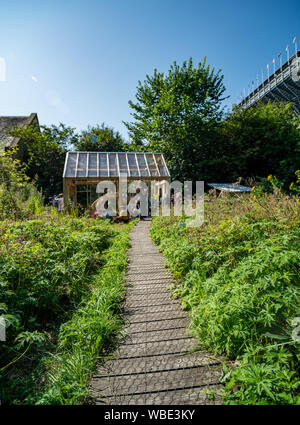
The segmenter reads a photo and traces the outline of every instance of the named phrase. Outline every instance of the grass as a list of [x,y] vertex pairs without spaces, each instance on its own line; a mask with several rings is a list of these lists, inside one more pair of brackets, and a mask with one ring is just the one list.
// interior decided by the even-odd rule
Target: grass
[[224,367],[223,376],[224,388],[222,392],[225,402],[229,404],[300,404],[299,358],[300,354],[299,343],[292,338],[293,326],[293,319],[300,316],[299,277],[300,256],[299,251],[299,202],[276,191],[271,195],[263,194],[237,199],[230,197],[205,203],[205,224],[199,228],[189,228],[184,225],[179,226],[179,222],[185,222],[185,217],[157,217],[152,220],[151,235],[155,243],[159,245],[178,283],[174,288],[173,296],[181,299],[182,308],[190,311],[191,330],[197,336],[202,347],[226,356],[229,361]]
[[7,341],[0,344],[0,397],[3,404],[79,404],[84,402],[87,396],[87,382],[98,360],[99,353],[111,342],[116,334],[121,330],[120,305],[123,295],[123,278],[127,260],[127,249],[129,245],[129,232],[134,223],[127,225],[112,225],[105,220],[66,217],[44,211],[37,219],[25,221],[11,221],[7,220],[0,222],[0,304],[1,314],[5,317],[7,326]]

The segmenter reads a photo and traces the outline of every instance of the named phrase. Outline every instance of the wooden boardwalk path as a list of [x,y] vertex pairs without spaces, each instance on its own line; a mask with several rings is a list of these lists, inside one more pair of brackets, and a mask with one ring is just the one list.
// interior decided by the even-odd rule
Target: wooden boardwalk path
[[220,363],[215,357],[205,351],[194,351],[197,346],[197,341],[188,333],[188,314],[182,311],[178,301],[170,299],[170,293],[167,288],[172,282],[172,278],[164,267],[164,259],[152,242],[149,235],[150,221],[140,221],[132,231],[131,236],[130,262],[128,267],[126,283],[127,291],[124,312],[126,336],[121,341],[112,359],[100,365],[90,383],[90,393],[96,404],[121,405],[139,404],[143,405],[160,404],[170,405],[175,404],[219,404],[221,401],[209,401],[207,394],[202,390],[218,388],[220,376]]

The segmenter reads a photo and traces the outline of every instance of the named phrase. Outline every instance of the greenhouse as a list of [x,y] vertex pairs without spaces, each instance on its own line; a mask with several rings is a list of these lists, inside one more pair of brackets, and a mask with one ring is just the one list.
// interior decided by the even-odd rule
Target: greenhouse
[[153,182],[170,181],[170,174],[162,153],[128,152],[67,152],[63,174],[65,206],[71,205],[75,207],[90,207],[99,196],[96,191],[97,184],[102,181],[110,181],[114,182],[118,192],[119,178],[126,176],[129,184],[135,180],[143,180],[148,186]]

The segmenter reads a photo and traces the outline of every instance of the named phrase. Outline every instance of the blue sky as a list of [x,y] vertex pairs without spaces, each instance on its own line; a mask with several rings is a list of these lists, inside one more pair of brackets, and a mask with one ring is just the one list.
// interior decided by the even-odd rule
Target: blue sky
[[298,35],[298,46],[300,46],[300,1],[258,0],[214,0],[208,1],[194,0],[44,0],[0,0],[0,56],[6,61],[6,81],[0,81],[0,115],[28,115],[32,112],[37,112],[41,124],[56,124],[63,122],[82,131],[89,125],[104,122],[118,130],[127,138],[127,131],[121,120],[130,120],[129,100],[134,98],[138,80],[142,80],[156,68],[160,71],[167,71],[173,61],[180,63],[192,56],[195,64],[207,57],[207,62],[216,69],[222,69],[225,85],[230,98],[227,102],[228,107],[237,102],[241,92],[255,79],[258,72],[261,80],[261,69],[266,76],[266,66],[281,51],[286,59],[285,47],[289,43],[291,55],[294,50],[293,37]]

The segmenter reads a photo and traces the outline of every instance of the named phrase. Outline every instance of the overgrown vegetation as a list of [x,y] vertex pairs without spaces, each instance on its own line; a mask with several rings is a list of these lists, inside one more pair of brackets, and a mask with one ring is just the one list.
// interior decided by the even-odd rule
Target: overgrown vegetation
[[119,303],[123,296],[122,281],[127,258],[128,234],[131,225],[112,225],[104,221],[60,216],[53,210],[52,214],[45,212],[36,219],[25,221],[12,221],[8,220],[0,222],[0,308],[7,325],[7,340],[0,345],[0,396],[2,403],[14,403],[71,404],[83,402],[86,393],[87,382],[101,350],[121,328],[119,313]]
[[167,262],[178,282],[173,293],[175,297],[180,297],[183,309],[190,310],[191,328],[194,334],[198,336],[200,347],[209,349],[217,354],[225,354],[233,363],[224,367],[224,382],[223,397],[228,404],[300,404],[300,381],[299,377],[300,365],[300,344],[292,338],[292,331],[296,332],[294,319],[300,316],[299,277],[300,254],[299,249],[299,199],[286,197],[276,188],[274,194],[265,194],[254,189],[253,193],[240,199],[230,197],[207,202],[205,208],[205,224],[199,228],[191,228],[185,227],[185,217],[153,218],[151,232],[152,238],[166,256]]
[[124,296],[124,289],[123,285],[124,273],[127,261],[127,250],[129,246],[129,231],[134,225],[134,221],[126,225],[119,225],[118,232],[115,224],[113,228],[116,233],[110,248],[105,253],[105,264],[93,277],[94,281],[90,297],[84,301],[74,313],[71,319],[62,325],[58,338],[58,349],[56,355],[47,362],[48,378],[45,390],[37,404],[81,404],[88,395],[87,385],[91,375],[95,368],[102,350],[113,342],[113,337],[122,330],[121,309],[121,302]]
[[9,219],[28,219],[39,213],[43,210],[43,199],[41,193],[38,192],[33,182],[29,182],[24,170],[21,166],[19,160],[15,160],[10,156],[14,153],[11,151],[11,155],[0,153],[0,220]]

